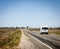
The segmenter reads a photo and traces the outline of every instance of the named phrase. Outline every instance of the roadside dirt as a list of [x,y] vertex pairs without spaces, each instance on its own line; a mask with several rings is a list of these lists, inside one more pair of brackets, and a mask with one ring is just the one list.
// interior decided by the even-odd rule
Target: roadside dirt
[[19,49],[38,49],[38,48],[29,38],[26,34],[22,33],[22,35],[19,46]]

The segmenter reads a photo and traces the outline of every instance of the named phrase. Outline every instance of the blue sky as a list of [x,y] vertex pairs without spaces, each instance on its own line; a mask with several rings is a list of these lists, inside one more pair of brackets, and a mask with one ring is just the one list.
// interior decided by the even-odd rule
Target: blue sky
[[48,25],[50,27],[60,27],[60,1],[58,0],[0,0],[0,27],[17,27],[15,26],[20,27],[27,27],[25,26],[34,27],[41,27],[43,25]]

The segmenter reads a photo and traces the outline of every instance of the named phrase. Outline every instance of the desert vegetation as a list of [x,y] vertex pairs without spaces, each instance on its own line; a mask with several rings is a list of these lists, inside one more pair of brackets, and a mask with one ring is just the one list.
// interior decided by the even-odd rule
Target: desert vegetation
[[39,31],[41,29],[39,28],[29,28],[29,30],[34,31]]
[[19,44],[21,35],[22,33],[20,32],[22,31],[16,28],[0,28],[0,49],[16,49],[16,48]]
[[60,28],[49,28],[49,33],[56,34],[60,35]]

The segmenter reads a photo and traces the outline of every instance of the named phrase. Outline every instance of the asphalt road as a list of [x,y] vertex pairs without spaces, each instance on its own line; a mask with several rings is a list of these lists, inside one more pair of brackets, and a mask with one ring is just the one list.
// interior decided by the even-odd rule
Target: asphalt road
[[30,31],[30,30],[25,29],[23,30],[36,38],[44,43],[48,45],[54,49],[60,49],[60,35],[50,34],[40,34],[38,31],[38,33]]

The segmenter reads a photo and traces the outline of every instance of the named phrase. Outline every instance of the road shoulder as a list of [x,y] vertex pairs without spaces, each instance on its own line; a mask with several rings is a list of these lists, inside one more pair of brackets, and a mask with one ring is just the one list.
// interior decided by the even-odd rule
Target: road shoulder
[[19,49],[38,49],[38,47],[31,41],[27,35],[22,32],[22,36],[20,40]]

